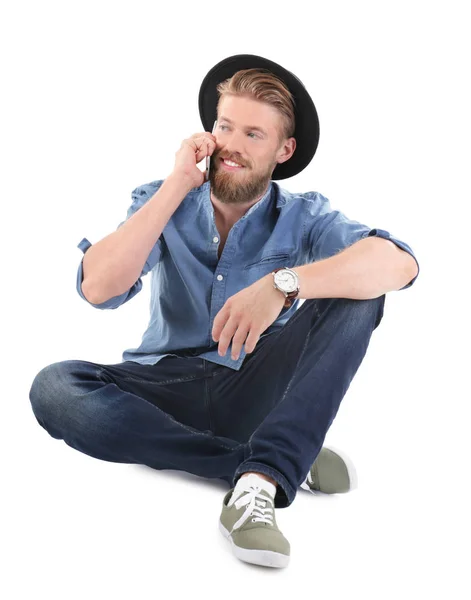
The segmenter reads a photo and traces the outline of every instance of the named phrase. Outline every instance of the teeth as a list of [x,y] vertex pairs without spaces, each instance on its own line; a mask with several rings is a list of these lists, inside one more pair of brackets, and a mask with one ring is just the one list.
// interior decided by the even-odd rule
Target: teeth
[[239,167],[242,166],[234,162],[226,160],[225,158],[224,161],[227,165],[232,166]]

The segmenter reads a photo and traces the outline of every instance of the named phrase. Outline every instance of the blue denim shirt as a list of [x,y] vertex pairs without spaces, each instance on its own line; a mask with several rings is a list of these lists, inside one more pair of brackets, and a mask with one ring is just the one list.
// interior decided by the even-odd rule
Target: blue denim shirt
[[[324,259],[368,236],[377,236],[389,239],[416,258],[410,247],[384,229],[372,229],[356,221],[348,219],[341,211],[331,209],[328,199],[317,192],[292,193],[284,189],[275,181],[271,181],[266,194],[239,219],[230,230],[220,260],[218,258],[219,235],[215,222],[213,206],[210,197],[210,181],[192,189],[176,209],[150,253],[139,278],[127,291],[102,303],[91,305],[100,309],[115,309],[132,299],[142,288],[142,277],[151,272],[151,291],[149,323],[139,347],[125,350],[121,359],[148,365],[155,364],[165,356],[198,356],[239,371],[246,355],[243,347],[237,360],[231,359],[231,344],[224,357],[218,355],[218,343],[211,338],[214,318],[230,297],[280,266],[295,267]],[[153,196],[165,180],[157,180],[132,190],[132,203],[127,212],[126,221]],[[272,334],[286,323],[305,300],[297,299],[290,308],[283,307],[277,319],[260,337]],[[80,296],[88,302],[81,290],[83,256],[77,272],[77,290]],[[85,253],[92,244],[84,237],[77,247]],[[401,289],[412,286],[415,278]]]

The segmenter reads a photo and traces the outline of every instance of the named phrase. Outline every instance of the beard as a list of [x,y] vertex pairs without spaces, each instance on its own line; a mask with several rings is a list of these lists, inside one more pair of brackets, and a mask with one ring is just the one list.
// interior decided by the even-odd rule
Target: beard
[[222,167],[220,154],[211,158],[209,176],[211,191],[218,200],[226,204],[246,204],[255,200],[262,196],[268,186],[274,169],[277,163],[273,162],[262,172],[254,172],[250,167],[246,166],[240,171],[227,171]]

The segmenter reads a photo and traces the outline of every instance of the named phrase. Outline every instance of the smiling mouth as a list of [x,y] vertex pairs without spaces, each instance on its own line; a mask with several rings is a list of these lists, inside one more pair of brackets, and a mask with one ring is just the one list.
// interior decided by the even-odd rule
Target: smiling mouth
[[[246,168],[243,165],[237,166],[230,165],[225,162],[225,159],[221,158],[221,162],[225,169],[234,171],[244,169],[242,168]],[[236,164],[238,164],[237,162]]]

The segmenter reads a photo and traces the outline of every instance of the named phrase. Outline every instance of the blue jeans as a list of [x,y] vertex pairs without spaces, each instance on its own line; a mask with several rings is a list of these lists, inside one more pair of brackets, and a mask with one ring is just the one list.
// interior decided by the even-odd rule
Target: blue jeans
[[373,299],[363,300],[322,298],[307,300],[280,330],[260,339],[253,352],[247,355],[239,372],[193,355],[200,350],[183,350],[179,356],[165,357],[155,365],[142,365],[129,361],[108,365],[79,360],[66,360],[46,366],[34,378],[29,395],[34,415],[41,426],[53,437],[86,454],[106,461],[143,464],[155,469],[172,469],[186,471],[202,477],[223,479],[232,487],[243,472],[251,471],[263,473],[277,481],[275,508],[289,507],[319,452],[340,404],[366,352],[372,332],[381,321],[385,299],[385,295]]

